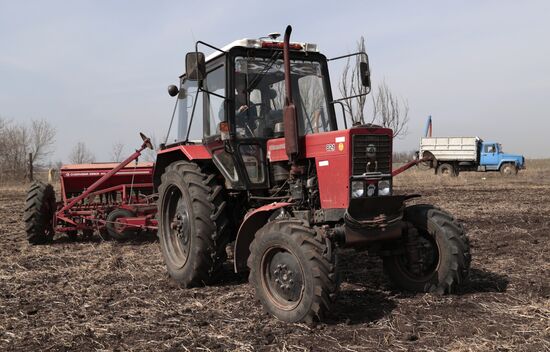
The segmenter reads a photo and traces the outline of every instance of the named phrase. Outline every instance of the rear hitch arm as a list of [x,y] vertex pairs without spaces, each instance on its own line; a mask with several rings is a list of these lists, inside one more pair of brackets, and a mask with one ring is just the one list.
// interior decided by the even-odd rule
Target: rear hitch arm
[[431,161],[433,159],[430,157],[424,157],[424,158],[413,160],[400,167],[399,168],[392,171],[392,177],[393,177],[420,163],[423,162],[427,161]]
[[69,209],[92,193],[94,191],[106,181],[123,168],[128,164],[140,156],[142,151],[147,148],[153,149],[150,138],[147,137],[141,133],[140,134],[143,142],[140,148],[110,171],[103,176],[89,187],[81,194],[75,198],[74,198],[66,205],[59,210],[56,215],[60,217]]

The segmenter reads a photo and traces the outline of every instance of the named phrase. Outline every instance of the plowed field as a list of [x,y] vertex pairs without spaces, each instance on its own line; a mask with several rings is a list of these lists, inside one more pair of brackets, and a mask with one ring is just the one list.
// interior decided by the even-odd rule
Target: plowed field
[[435,204],[452,213],[464,224],[471,241],[473,258],[470,279],[457,294],[444,296],[404,293],[394,290],[383,274],[379,260],[363,253],[343,252],[341,257],[343,282],[334,312],[328,321],[313,327],[302,324],[286,324],[263,314],[245,277],[234,275],[228,262],[224,279],[215,286],[191,289],[180,289],[167,275],[155,236],[143,235],[129,242],[118,243],[95,238],[73,242],[61,234],[50,245],[30,246],[26,241],[22,217],[25,187],[2,187],[0,191],[0,350],[48,351],[73,350],[198,351],[223,350],[252,351],[550,351],[550,162],[532,162],[529,169],[512,178],[502,178],[499,174],[465,173],[453,180],[442,180],[426,172],[414,170],[395,178],[397,193],[421,193],[423,197],[415,201]]

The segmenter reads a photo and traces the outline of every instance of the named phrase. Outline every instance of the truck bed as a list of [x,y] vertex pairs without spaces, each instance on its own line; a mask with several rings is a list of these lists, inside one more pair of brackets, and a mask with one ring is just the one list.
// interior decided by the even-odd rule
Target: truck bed
[[425,152],[430,152],[437,160],[444,161],[477,161],[478,157],[478,145],[481,140],[477,137],[426,137],[421,138],[420,151],[420,155],[423,156]]

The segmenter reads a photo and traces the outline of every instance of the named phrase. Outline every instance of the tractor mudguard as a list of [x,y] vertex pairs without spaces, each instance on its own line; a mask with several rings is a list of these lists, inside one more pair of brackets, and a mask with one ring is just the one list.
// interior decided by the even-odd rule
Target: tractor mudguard
[[236,238],[234,248],[234,265],[235,273],[247,268],[247,260],[250,253],[249,247],[254,238],[256,232],[267,223],[270,217],[276,210],[292,204],[287,202],[278,202],[262,206],[248,213],[245,217],[239,228]]
[[160,184],[160,178],[167,166],[176,161],[182,160],[191,161],[198,161],[211,160],[211,156],[210,154],[204,145],[178,145],[158,151],[154,168],[153,177],[153,181],[155,192]]

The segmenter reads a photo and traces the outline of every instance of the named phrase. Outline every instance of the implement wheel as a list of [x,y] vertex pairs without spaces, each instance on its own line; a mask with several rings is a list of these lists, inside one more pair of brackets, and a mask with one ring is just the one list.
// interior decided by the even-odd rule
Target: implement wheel
[[105,227],[107,230],[108,236],[118,241],[123,241],[137,235],[137,229],[133,227],[128,227],[122,223],[118,223],[118,219],[128,217],[133,217],[136,215],[131,211],[123,208],[119,208],[110,212],[106,219],[107,221]]
[[459,285],[465,281],[469,272],[471,259],[469,242],[461,225],[449,214],[430,205],[413,205],[405,209],[405,219],[410,225],[408,232],[400,243],[400,249],[403,254],[383,257],[384,268],[390,279],[397,286],[406,290],[420,292],[453,293]]
[[256,297],[261,303],[266,311],[281,320],[288,322],[297,322],[304,321],[311,324],[314,320],[321,320],[330,309],[337,293],[338,284],[335,249],[327,247],[326,243],[310,228],[306,226],[299,220],[277,220],[267,224],[258,231],[255,238],[250,247],[251,253],[248,260],[248,267],[250,268],[249,281],[255,289]]
[[203,172],[196,163],[184,161],[177,161],[168,166],[161,178],[161,184],[159,188],[158,213],[159,226],[158,233],[162,253],[169,275],[184,287],[200,286],[215,281],[227,256],[225,249],[226,245],[229,241],[229,227],[225,209],[226,205],[223,196],[222,186],[218,185],[214,175],[209,175]]
[[24,219],[28,242],[31,244],[43,244],[49,242],[53,239],[54,233],[53,222],[56,209],[56,204],[55,193],[52,185],[36,181],[31,186],[27,194],[25,206]]

